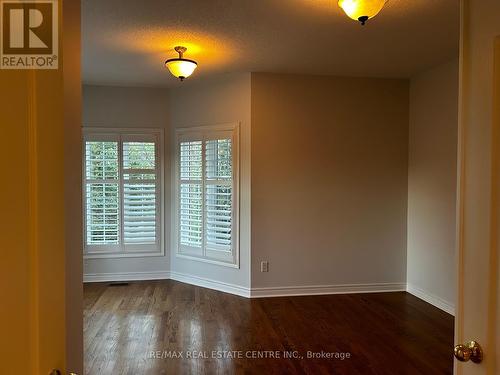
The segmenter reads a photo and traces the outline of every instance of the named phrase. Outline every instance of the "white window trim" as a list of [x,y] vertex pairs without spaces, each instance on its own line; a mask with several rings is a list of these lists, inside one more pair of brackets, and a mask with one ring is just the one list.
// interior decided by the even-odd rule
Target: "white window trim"
[[[82,130],[83,137],[82,148],[82,178],[83,184],[82,188],[83,236],[83,259],[119,258],[152,257],[165,256],[165,219],[164,208],[165,204],[164,197],[164,171],[165,167],[164,146],[164,133],[163,129],[159,128],[146,127],[142,128],[106,127],[88,127],[84,126]],[[132,136],[136,135],[140,136],[149,135],[156,136],[158,140],[158,146],[157,155],[159,163],[157,167],[157,174],[159,179],[157,208],[160,215],[158,229],[160,236],[158,250],[134,250],[134,245],[117,245],[116,250],[110,251],[103,250],[97,251],[89,251],[86,242],[86,198],[85,151],[85,141],[97,135],[111,135],[120,138],[123,136]],[[118,155],[119,171],[122,167],[121,142],[119,142],[119,151]],[[121,173],[119,187],[121,196],[122,182]],[[123,227],[123,221],[119,224]]]
[[[175,131],[174,143],[172,162],[173,173],[172,190],[174,195],[172,201],[172,239],[176,257],[191,260],[223,266],[233,268],[240,268],[240,194],[239,196],[240,187],[240,122],[235,123],[190,127],[177,128]],[[220,260],[197,254],[187,254],[181,251],[179,240],[179,236],[180,204],[179,200],[180,176],[180,165],[179,161],[180,151],[179,146],[182,138],[187,139],[197,137],[204,140],[214,138],[210,135],[221,131],[226,132],[230,131],[232,135],[233,173],[233,210],[234,214],[233,221],[234,236],[232,254],[233,254],[232,261]],[[206,252],[203,248],[201,252]],[[209,136],[205,136],[208,132]]]

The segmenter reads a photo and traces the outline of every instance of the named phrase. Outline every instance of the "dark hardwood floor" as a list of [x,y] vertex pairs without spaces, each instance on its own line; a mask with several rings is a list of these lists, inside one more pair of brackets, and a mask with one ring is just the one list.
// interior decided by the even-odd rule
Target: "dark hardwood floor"
[[[172,281],[134,282],[127,286],[110,286],[104,283],[85,285],[84,337],[85,341],[85,374],[99,375],[184,374],[367,374],[426,374],[452,374],[453,317],[404,292],[365,294],[248,299]],[[333,353],[339,358],[307,358],[308,351],[320,354]],[[261,355],[278,358],[247,358]],[[298,358],[283,358],[285,353]]]

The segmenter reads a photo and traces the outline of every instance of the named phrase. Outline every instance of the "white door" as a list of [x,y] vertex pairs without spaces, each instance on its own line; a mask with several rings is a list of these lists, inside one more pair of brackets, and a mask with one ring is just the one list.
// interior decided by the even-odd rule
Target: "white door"
[[[500,0],[462,0],[461,45],[459,152],[458,253],[458,297],[455,344],[464,344],[474,339],[482,347],[483,359],[478,363],[473,363],[474,355],[466,362],[455,361],[455,373],[469,375],[500,374],[500,301],[498,280],[500,275],[499,267],[500,227],[500,11]],[[461,348],[457,354],[467,358],[470,352]]]

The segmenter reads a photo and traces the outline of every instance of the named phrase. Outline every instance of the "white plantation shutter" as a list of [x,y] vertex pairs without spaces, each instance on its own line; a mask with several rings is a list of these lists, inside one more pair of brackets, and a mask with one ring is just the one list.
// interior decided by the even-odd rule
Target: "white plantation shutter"
[[125,244],[154,244],[156,240],[157,214],[156,199],[157,191],[156,182],[157,176],[155,142],[135,142],[123,142],[123,238]]
[[140,254],[152,253],[156,255],[162,251],[161,178],[161,131],[145,131],[134,129],[120,130],[106,129],[105,131],[95,130],[85,134],[85,182],[84,186],[85,214],[85,254],[111,254],[115,253]]
[[177,222],[178,228],[178,254],[207,260],[236,265],[237,261],[237,210],[235,194],[237,186],[237,162],[237,125],[214,128],[208,127],[192,129],[183,129],[178,131],[178,181],[177,190],[178,198],[177,202],[178,216]]
[[119,204],[118,141],[102,141],[86,142],[85,147],[85,162],[86,220],[87,225],[86,234],[86,243],[93,245],[114,245],[119,243],[120,230],[119,221]]
[[150,183],[140,183],[133,181],[124,184],[123,199],[123,206],[124,217],[123,221],[124,243],[129,244],[137,243],[138,244],[152,244],[156,242],[156,188],[154,182]]
[[201,185],[197,184],[181,184],[180,195],[180,243],[186,246],[197,247],[202,247],[202,196]]
[[180,244],[190,248],[201,248],[202,244],[202,145],[202,141],[188,141],[180,143],[180,157],[179,161],[180,169],[180,188],[179,193],[180,211],[179,209],[180,219]]
[[205,227],[206,245],[208,249],[219,251],[231,252],[232,238],[232,155],[231,138],[227,139],[218,139],[205,141],[205,175],[206,179],[205,186]]

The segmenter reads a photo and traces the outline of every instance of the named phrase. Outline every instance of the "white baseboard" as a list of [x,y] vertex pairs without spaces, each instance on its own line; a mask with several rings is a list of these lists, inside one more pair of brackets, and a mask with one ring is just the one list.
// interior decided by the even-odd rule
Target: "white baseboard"
[[415,296],[436,307],[454,316],[455,314],[455,305],[435,295],[413,285],[409,284],[407,286],[407,292]]
[[454,316],[454,305],[440,298],[417,287],[403,283],[344,284],[336,285],[289,286],[283,287],[271,287],[253,288],[251,289],[233,284],[196,276],[176,272],[162,271],[155,271],[153,272],[126,272],[94,274],[88,274],[84,275],[83,281],[88,283],[95,282],[129,281],[152,280],[159,280],[170,279],[185,283],[228,293],[248,298],[257,298],[291,296],[365,293],[406,291],[411,294]]
[[169,279],[170,277],[170,271],[155,271],[151,272],[126,272],[110,273],[88,274],[83,275],[83,282],[101,282],[124,281],[156,280]]
[[248,298],[280,297],[283,296],[300,296],[315,295],[338,294],[367,293],[383,292],[406,291],[406,283],[386,283],[364,284],[321,285],[305,286],[268,287],[251,289],[233,284],[187,274],[171,271],[156,271],[154,272],[127,272],[95,274],[88,274],[84,275],[84,282],[101,282],[124,281],[155,280],[170,279],[197,286],[216,290]]
[[248,288],[242,287],[237,285],[214,280],[186,274],[176,272],[164,271],[155,271],[153,272],[126,272],[112,273],[90,274],[85,274],[83,277],[83,282],[87,283],[98,282],[130,281],[153,280],[159,280],[170,279],[185,283],[192,285],[203,287],[228,293],[249,298],[250,292]]
[[373,284],[351,284],[329,285],[298,286],[251,288],[251,298],[271,297],[292,296],[322,295],[333,294],[373,293],[380,292],[385,292],[406,291],[406,283],[375,283]]
[[211,279],[175,272],[171,271],[170,274],[170,278],[177,281],[220,291],[233,294],[244,297],[250,297],[250,292],[249,288],[247,288],[233,284],[218,281]]

